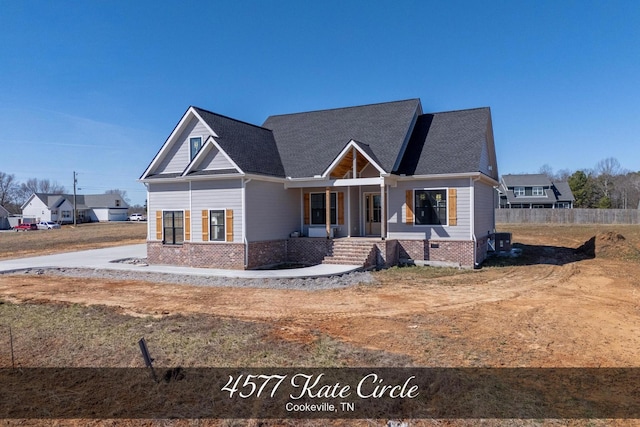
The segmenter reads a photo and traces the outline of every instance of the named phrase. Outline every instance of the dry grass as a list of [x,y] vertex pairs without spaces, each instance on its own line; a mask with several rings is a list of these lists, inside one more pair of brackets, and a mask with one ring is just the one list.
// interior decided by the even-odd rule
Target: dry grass
[[411,363],[408,357],[384,352],[362,349],[334,339],[320,332],[315,333],[315,340],[310,343],[290,342],[278,337],[275,330],[278,326],[265,323],[223,318],[207,314],[175,315],[160,317],[141,317],[122,314],[120,310],[105,306],[52,303],[14,304],[0,300],[0,368],[12,366],[7,325],[12,329],[16,367],[145,367],[137,342],[144,336],[156,366],[209,367],[306,367],[367,366],[406,366]]
[[146,223],[130,222],[115,222],[111,223],[100,223],[82,224],[75,226],[67,225],[57,230],[45,230],[13,232],[0,232],[0,259],[13,258],[58,253],[78,250],[93,249],[128,244],[144,243],[146,239]]

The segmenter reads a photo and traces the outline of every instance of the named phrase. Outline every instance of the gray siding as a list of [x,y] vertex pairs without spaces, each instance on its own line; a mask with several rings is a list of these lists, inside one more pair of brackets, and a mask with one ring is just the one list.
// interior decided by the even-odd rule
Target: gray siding
[[242,228],[242,183],[241,179],[231,179],[229,180],[193,181],[191,186],[192,190],[191,201],[191,226],[192,242],[202,242],[202,210],[233,210],[233,243],[243,243]]
[[166,173],[182,173],[190,162],[189,141],[189,137],[202,137],[204,143],[210,134],[205,125],[194,117],[188,124],[183,132],[177,137],[175,142],[169,149],[169,150],[158,165],[152,172],[153,174]]
[[152,183],[148,185],[148,227],[149,233],[148,240],[156,241],[156,212],[166,210],[189,210],[189,188],[188,183]]
[[[471,240],[471,225],[469,179],[434,179],[433,180],[399,181],[397,187],[392,187],[389,192],[388,235],[390,239],[436,239]],[[405,191],[413,189],[446,188],[457,188],[457,226],[418,226],[404,223],[406,211],[405,196]]]
[[216,148],[212,148],[201,161],[197,168],[199,170],[210,170],[229,169],[234,167],[230,161],[218,150]]
[[287,238],[291,233],[300,229],[300,189],[285,189],[283,183],[260,181],[254,179],[246,184],[245,192],[247,209],[246,218],[247,224],[246,228],[247,240],[252,242],[259,241],[283,239]]
[[495,230],[495,222],[494,217],[496,198],[496,191],[491,185],[479,182],[476,182],[474,188],[474,229],[476,237],[483,237]]

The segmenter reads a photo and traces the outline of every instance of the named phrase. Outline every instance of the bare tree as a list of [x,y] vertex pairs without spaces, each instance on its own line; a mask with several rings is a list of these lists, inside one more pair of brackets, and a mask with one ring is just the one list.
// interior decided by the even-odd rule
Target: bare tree
[[574,172],[569,169],[564,168],[566,169],[561,169],[557,172],[556,172],[554,177],[556,181],[566,182],[573,173]]
[[615,177],[626,172],[622,168],[618,160],[612,157],[609,157],[598,162],[595,168],[598,179],[599,186],[604,198],[611,200],[611,194],[613,189]]
[[18,197],[22,203],[25,201],[34,193],[62,194],[66,192],[65,186],[59,184],[55,181],[51,181],[47,179],[30,178],[25,182],[20,185]]
[[549,164],[544,164],[544,165],[540,167],[538,173],[541,174],[546,175],[548,179],[552,181],[554,180],[554,176],[553,169]]
[[127,194],[127,190],[115,189],[105,190],[105,194],[116,194],[120,196],[122,200],[128,204],[130,203],[130,200]]
[[18,184],[13,174],[8,174],[0,171],[0,206],[4,206],[15,202],[19,188]]

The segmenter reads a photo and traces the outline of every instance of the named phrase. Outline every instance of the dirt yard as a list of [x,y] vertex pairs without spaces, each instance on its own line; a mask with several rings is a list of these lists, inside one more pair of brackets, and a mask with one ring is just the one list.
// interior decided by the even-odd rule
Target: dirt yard
[[[190,319],[219,319],[264,327],[258,338],[273,343],[285,343],[299,349],[317,348],[322,339],[370,354],[384,353],[390,357],[367,359],[369,363],[392,366],[467,367],[640,367],[640,226],[561,226],[511,225],[500,227],[500,231],[512,231],[515,244],[523,251],[521,258],[498,258],[476,271],[454,271],[412,267],[391,269],[374,273],[376,283],[339,289],[314,291],[267,289],[247,289],[161,284],[138,281],[114,281],[22,274],[0,277],[0,301],[21,305],[66,303],[72,307],[105,306],[126,318],[137,319],[143,318],[188,323]],[[102,356],[100,350],[94,358],[82,359],[78,366],[140,366],[140,360]],[[341,352],[333,352],[319,362],[335,366],[362,366],[364,359],[343,357]],[[250,358],[238,361],[256,366],[270,366],[283,360]],[[203,359],[193,355],[182,355],[182,365],[198,366]],[[56,359],[42,359],[34,352],[30,361],[38,366],[56,364]],[[160,354],[158,364],[169,365],[176,361],[168,355]],[[313,358],[293,363],[314,363]],[[8,359],[0,355],[0,364]]]
[[[413,364],[421,366],[554,367],[619,367],[640,365],[640,242],[639,227],[509,226],[514,242],[523,249],[522,258],[515,260],[499,260],[479,270],[437,277],[431,269],[397,268],[374,273],[378,283],[333,290],[317,291],[226,288],[160,284],[137,281],[113,281],[31,275],[0,276],[0,299],[16,303],[44,301],[115,307],[121,314],[161,316],[202,314],[271,325],[277,339],[307,344],[317,339],[319,333],[363,349],[384,351],[409,357]],[[594,236],[598,236],[591,246],[592,253],[574,251]]]

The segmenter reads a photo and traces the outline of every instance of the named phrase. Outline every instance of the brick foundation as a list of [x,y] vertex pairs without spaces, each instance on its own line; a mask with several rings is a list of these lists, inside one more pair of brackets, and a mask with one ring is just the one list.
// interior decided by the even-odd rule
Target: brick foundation
[[476,246],[476,263],[479,264],[483,262],[486,259],[488,250],[488,242],[489,236],[484,236],[486,237],[479,238],[477,239]]
[[287,255],[287,240],[275,240],[271,241],[252,242],[248,243],[248,267],[249,269],[267,266],[271,266],[288,262]]
[[370,262],[368,259],[368,265],[374,266],[377,268],[386,268],[397,265],[399,261],[398,254],[398,249],[399,245],[397,240],[387,240],[375,242],[376,251],[375,252],[375,262]]
[[178,265],[182,266],[212,268],[231,269],[244,269],[244,245],[231,243],[227,244],[212,244],[192,243],[186,242],[181,245],[165,245],[160,242],[147,242],[147,259],[150,264]]
[[[474,267],[476,262],[482,262],[486,255],[487,242],[485,237],[477,242],[476,260],[474,260],[474,241],[412,240],[389,240],[372,242],[376,249],[364,264],[381,268],[397,265],[402,260],[423,261],[469,267]],[[182,266],[229,269],[245,269],[245,244],[214,244],[186,242],[182,245],[164,245],[160,242],[147,242],[147,259],[150,264],[178,265]],[[325,238],[291,238],[289,239],[248,243],[248,269],[281,264],[286,262],[313,265],[321,263],[326,255],[331,253],[333,241]]]
[[474,252],[474,241],[452,241],[430,240],[398,240],[398,255],[400,259],[405,259],[417,261],[429,261],[437,263],[448,264],[466,267],[475,267]]
[[290,262],[311,265],[320,264],[326,255],[330,254],[333,243],[333,241],[325,238],[292,238],[287,240],[287,261]]

